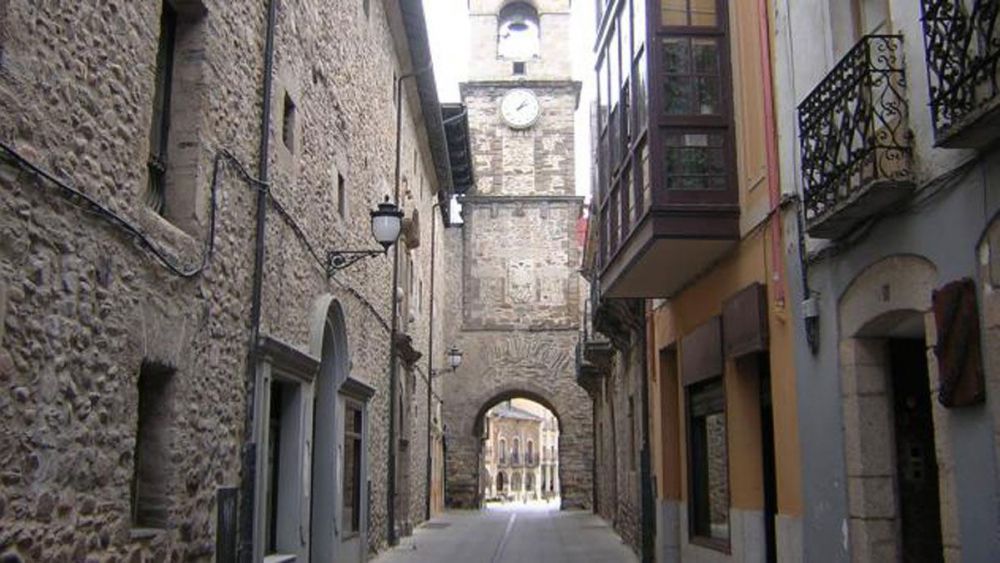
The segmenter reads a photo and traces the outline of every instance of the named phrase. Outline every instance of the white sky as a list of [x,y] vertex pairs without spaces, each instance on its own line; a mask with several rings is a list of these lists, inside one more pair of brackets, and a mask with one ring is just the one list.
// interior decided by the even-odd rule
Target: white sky
[[[466,80],[469,60],[470,31],[468,21],[468,0],[423,0],[439,96],[442,102],[461,102],[458,83]],[[589,109],[593,94],[593,56],[594,26],[593,1],[576,0],[573,4],[572,52],[574,79],[584,82],[576,118],[576,191],[578,195],[590,196],[590,148]]]

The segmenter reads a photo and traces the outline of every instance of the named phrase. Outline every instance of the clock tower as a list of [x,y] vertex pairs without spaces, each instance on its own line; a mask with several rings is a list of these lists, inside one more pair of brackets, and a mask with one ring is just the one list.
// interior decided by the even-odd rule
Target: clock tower
[[592,446],[590,398],[575,381],[575,351],[581,315],[581,244],[576,235],[584,200],[574,194],[574,115],[579,101],[580,83],[573,80],[570,48],[571,0],[469,0],[472,39],[469,81],[461,85],[462,98],[467,110],[476,183],[462,202],[462,300],[456,300],[456,344],[466,353],[462,377],[451,378],[446,386],[446,427],[458,429],[456,436],[449,432],[447,495],[453,505],[474,506],[491,479],[483,463],[481,444],[475,432],[482,429],[484,412],[499,401],[514,397],[526,397],[548,406],[560,420],[558,475],[546,482],[561,496],[564,507],[585,508],[590,507]]

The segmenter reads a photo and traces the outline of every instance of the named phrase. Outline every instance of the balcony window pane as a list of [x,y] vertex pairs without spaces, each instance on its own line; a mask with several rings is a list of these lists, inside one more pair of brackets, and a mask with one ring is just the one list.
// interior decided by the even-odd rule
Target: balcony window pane
[[620,48],[619,43],[620,27],[616,27],[612,32],[608,48],[609,56],[610,82],[609,102],[613,110],[618,102],[618,92],[621,85],[620,58]]
[[632,184],[631,168],[626,167],[622,174],[621,188],[622,198],[622,220],[621,237],[624,241],[635,222],[635,216],[636,210],[633,201],[634,192]]
[[618,247],[619,219],[621,215],[621,207],[620,194],[617,184],[612,191],[610,204],[608,209],[610,240],[610,246],[613,255],[617,251]]
[[689,134],[672,134],[665,136],[666,154],[664,159],[667,188],[677,190],[721,190],[726,188],[725,169],[724,136],[720,134]]
[[668,115],[721,115],[720,90],[721,69],[719,64],[720,44],[718,39],[707,38],[670,37],[663,40],[664,67],[664,93],[665,97],[664,110]]
[[709,26],[714,27],[718,25],[718,16],[716,6],[716,0],[690,0],[690,15],[691,13],[690,25],[697,26]]
[[636,60],[634,73],[635,79],[634,85],[635,97],[635,107],[634,112],[636,116],[636,125],[634,128],[634,133],[637,138],[646,124],[648,116],[648,96],[647,89],[648,85],[645,52],[642,52]]
[[609,109],[608,104],[609,100],[608,85],[608,53],[606,50],[599,64],[598,71],[598,79],[597,86],[599,102],[599,109],[598,113],[600,126],[602,130],[607,126],[608,121],[607,117]]
[[717,27],[719,23],[719,16],[717,6],[717,0],[661,0],[661,25],[669,26],[687,27],[691,26],[706,27]]
[[665,26],[688,26],[688,11],[687,0],[661,0],[661,23]]
[[641,204],[644,212],[649,209],[652,203],[651,186],[651,177],[649,159],[649,150],[647,145],[643,144],[640,150],[640,161],[639,172],[642,176],[636,184],[641,187]]
[[610,121],[610,132],[609,136],[611,164],[610,169],[612,172],[612,176],[617,169],[620,163],[621,154],[620,145],[620,122],[619,124],[620,114],[619,109],[616,105],[612,110]]
[[645,0],[632,0],[633,18],[633,40],[632,55],[633,57],[642,50],[646,34],[646,28],[647,24]]

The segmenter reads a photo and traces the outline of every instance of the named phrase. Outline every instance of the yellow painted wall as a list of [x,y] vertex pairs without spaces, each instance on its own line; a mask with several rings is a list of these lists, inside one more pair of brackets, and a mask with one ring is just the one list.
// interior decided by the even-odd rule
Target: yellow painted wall
[[[679,371],[678,367],[661,365],[660,352],[673,346],[679,354],[682,347],[681,338],[714,316],[721,315],[723,301],[754,282],[769,284],[769,268],[770,230],[760,229],[744,240],[733,254],[696,283],[650,315],[653,345],[650,362],[658,372],[651,376],[651,397],[659,403],[652,410],[655,467],[660,499],[680,499],[686,497],[686,447],[681,438],[686,435],[684,408],[684,390],[678,375],[671,377],[670,370]],[[784,309],[772,301],[773,287],[769,287],[770,358],[775,436],[776,473],[779,513],[796,516],[801,514],[801,477],[798,441],[792,325]],[[729,438],[730,482],[731,505],[736,508],[760,510],[763,506],[761,444],[757,378],[731,360],[725,363],[725,381]]]
[[[786,278],[784,256],[771,257],[772,248],[781,249],[781,241],[772,241],[771,236],[780,236],[781,229],[773,229],[768,185],[777,170],[768,170],[767,136],[769,129],[765,113],[765,70],[762,59],[762,38],[758,1],[730,0],[730,29],[734,87],[733,96],[736,133],[742,240],[726,258],[667,303],[649,313],[649,348],[651,415],[653,461],[658,498],[676,500],[687,497],[684,392],[677,362],[681,349],[681,338],[715,315],[721,315],[723,302],[755,281],[768,286],[771,382],[775,437],[776,472],[779,513],[789,516],[802,515],[801,470],[794,362],[794,327],[782,302],[787,288],[779,287]],[[758,510],[763,508],[763,489],[758,378],[753,367],[741,362],[726,361],[724,377],[727,408],[731,507]],[[672,366],[660,365],[664,350],[673,350]],[[778,265],[778,283],[770,269]]]

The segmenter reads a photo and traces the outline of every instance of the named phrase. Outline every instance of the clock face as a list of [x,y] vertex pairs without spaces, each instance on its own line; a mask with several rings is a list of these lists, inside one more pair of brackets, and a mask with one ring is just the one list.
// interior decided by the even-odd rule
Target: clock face
[[529,90],[523,89],[515,89],[507,93],[503,98],[501,102],[501,115],[503,119],[511,128],[518,129],[524,129],[533,125],[536,121],[538,117],[540,108],[538,100],[534,94]]

